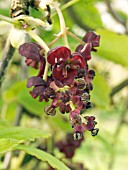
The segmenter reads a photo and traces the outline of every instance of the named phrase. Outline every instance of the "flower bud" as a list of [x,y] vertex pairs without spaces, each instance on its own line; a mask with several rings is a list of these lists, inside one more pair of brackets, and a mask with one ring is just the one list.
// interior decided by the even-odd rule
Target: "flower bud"
[[47,106],[44,108],[44,112],[48,115],[54,116],[56,113],[55,107],[51,106]]
[[84,101],[89,101],[90,99],[90,95],[86,92],[81,95],[81,100]]
[[100,129],[96,128],[92,130],[91,133],[92,136],[96,136],[98,134],[99,130]]

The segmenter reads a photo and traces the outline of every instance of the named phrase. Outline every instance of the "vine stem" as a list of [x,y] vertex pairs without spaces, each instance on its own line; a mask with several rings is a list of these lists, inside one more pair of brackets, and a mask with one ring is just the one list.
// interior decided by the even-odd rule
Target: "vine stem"
[[[49,48],[43,40],[36,34],[31,30],[27,31],[28,34],[42,46],[46,53],[48,53],[48,52],[50,49]],[[47,76],[49,67],[49,64],[46,60],[45,70],[44,71],[43,80],[47,81],[45,80],[47,80]]]
[[12,46],[10,42],[10,41],[9,37],[6,42],[5,47],[3,53],[2,60],[3,60],[1,65],[0,68],[0,87],[1,87],[5,76],[9,66],[10,66],[10,63],[12,59],[13,55],[15,51],[15,50]]
[[105,0],[107,6],[111,15],[112,15],[115,20],[124,26],[126,26],[125,23],[126,22],[122,20],[122,19],[115,11],[112,7],[111,2],[110,0]]
[[65,21],[62,13],[60,9],[57,4],[53,2],[54,3],[52,3],[55,8],[57,13],[59,17],[60,22],[61,32],[58,34],[62,34],[64,38],[64,42],[66,47],[69,47],[68,42],[67,36],[66,33],[67,31]]

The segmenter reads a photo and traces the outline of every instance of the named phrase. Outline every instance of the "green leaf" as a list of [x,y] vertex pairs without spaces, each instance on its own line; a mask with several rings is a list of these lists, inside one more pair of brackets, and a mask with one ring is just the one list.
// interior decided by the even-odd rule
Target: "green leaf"
[[47,103],[45,102],[39,102],[38,99],[33,99],[27,90],[26,91],[25,89],[26,93],[20,93],[17,97],[17,102],[25,108],[30,112],[33,113],[37,115],[42,115],[44,112],[44,107],[47,105],[49,105],[48,101]]
[[[80,1],[75,5],[73,7],[77,16],[78,18],[79,16],[80,21],[84,24],[94,29],[101,27],[102,27],[102,24],[101,17],[98,11],[94,5],[92,1],[90,1],[90,4],[88,0],[86,1],[82,1],[82,0]],[[82,14],[82,18],[81,16]]]
[[105,30],[97,30],[97,33],[99,33],[101,37],[101,41],[100,46],[98,49],[98,53],[97,53],[100,57],[105,58],[114,62],[122,65],[128,67],[128,36],[124,35],[117,34],[113,32]]
[[31,155],[34,156],[43,161],[47,161],[52,167],[57,169],[60,170],[70,170],[66,165],[55,157],[51,155],[50,154],[43,151],[29,146],[19,145],[20,146],[16,146],[15,149],[22,150]]
[[0,154],[2,154],[6,153],[6,152],[11,150],[20,143],[24,142],[22,141],[21,141],[13,139],[7,139],[1,138],[0,141]]
[[[43,111],[46,104],[45,102],[38,102],[38,99],[33,99],[29,93],[30,89],[27,89],[26,86],[26,81],[22,81],[24,82],[18,82],[16,83],[10,88],[3,93],[3,98],[6,103],[11,103],[16,102],[18,103],[28,110],[28,111],[37,115],[41,115],[44,111]],[[48,103],[47,104],[48,106]]]
[[10,103],[18,101],[17,100],[17,98],[20,93],[24,93],[25,92],[26,93],[27,92],[26,85],[26,81],[21,81],[23,82],[17,82],[10,87],[10,88],[3,92],[3,99],[6,103]]
[[19,141],[23,141],[22,142],[27,140],[31,141],[35,140],[35,139],[40,137],[47,138],[50,136],[50,133],[36,129],[32,128],[16,127],[12,127],[10,128],[4,128],[0,129],[0,138],[11,139]]
[[97,72],[96,71],[96,75],[93,81],[93,86],[94,88],[92,92],[91,93],[91,101],[97,105],[97,106],[102,107],[108,107],[108,106],[110,99],[109,97],[110,93],[110,88],[105,81],[105,79]]

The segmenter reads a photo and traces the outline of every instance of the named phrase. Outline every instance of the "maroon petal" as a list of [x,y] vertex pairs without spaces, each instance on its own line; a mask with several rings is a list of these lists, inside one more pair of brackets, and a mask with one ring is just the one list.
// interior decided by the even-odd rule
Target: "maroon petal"
[[89,31],[91,32],[87,32],[83,39],[83,41],[87,43],[90,42],[91,42],[93,47],[95,47],[99,46],[100,39],[100,35],[95,34],[93,31]]
[[54,63],[56,63],[60,60],[64,60],[64,61],[68,58],[70,57],[71,53],[70,49],[66,48],[68,47],[61,46],[59,47],[58,47],[51,49],[48,53],[48,55],[47,60],[49,64],[54,65],[56,64]]
[[25,62],[27,66],[30,66],[36,69],[38,69],[38,62],[31,60],[33,59],[26,58]]
[[71,76],[69,76],[63,80],[63,84],[66,85],[70,86],[70,84],[71,86],[74,80],[74,77],[70,75]]
[[91,43],[87,43],[86,45],[79,45],[76,49],[76,51],[80,53],[85,59],[86,60],[90,60],[91,59],[91,55],[92,45]]
[[39,62],[40,60],[39,55],[40,57],[40,50],[43,48],[36,43],[25,43],[23,44],[19,47],[19,52],[21,55],[34,61]]
[[44,71],[46,62],[44,56],[40,61],[40,67],[38,75],[40,78],[44,73]]
[[58,68],[55,66],[54,65],[52,72],[53,78],[59,80],[63,81],[64,79],[63,71],[62,68]]
[[81,55],[78,54],[80,53],[72,53],[73,58],[71,58],[71,63],[74,65],[79,65],[79,69],[82,68],[86,68],[86,63],[84,59]]
[[77,73],[77,71],[72,69],[71,69],[67,72],[67,76],[63,79],[63,83],[64,85],[68,85],[68,86],[72,85],[75,77],[76,77]]
[[45,86],[46,85],[45,81],[41,78],[36,76],[32,76],[34,77],[31,77],[28,79],[26,87],[29,88],[33,86],[39,86],[40,85]]

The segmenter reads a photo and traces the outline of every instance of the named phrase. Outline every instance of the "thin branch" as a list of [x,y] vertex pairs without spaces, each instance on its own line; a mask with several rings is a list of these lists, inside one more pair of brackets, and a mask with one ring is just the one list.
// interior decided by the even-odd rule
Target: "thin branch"
[[4,52],[3,50],[2,63],[0,69],[0,87],[1,87],[7,71],[12,59],[13,55],[15,51],[15,47],[14,49],[13,47],[10,43],[10,42],[9,38],[8,38],[5,45]]
[[125,87],[128,86],[128,79],[125,80],[113,88],[110,94],[110,97],[112,97],[121,90]]
[[110,0],[105,0],[105,2],[111,15],[112,15],[115,20],[121,24],[126,27],[126,22],[123,20],[121,18],[114,10],[112,7]]

